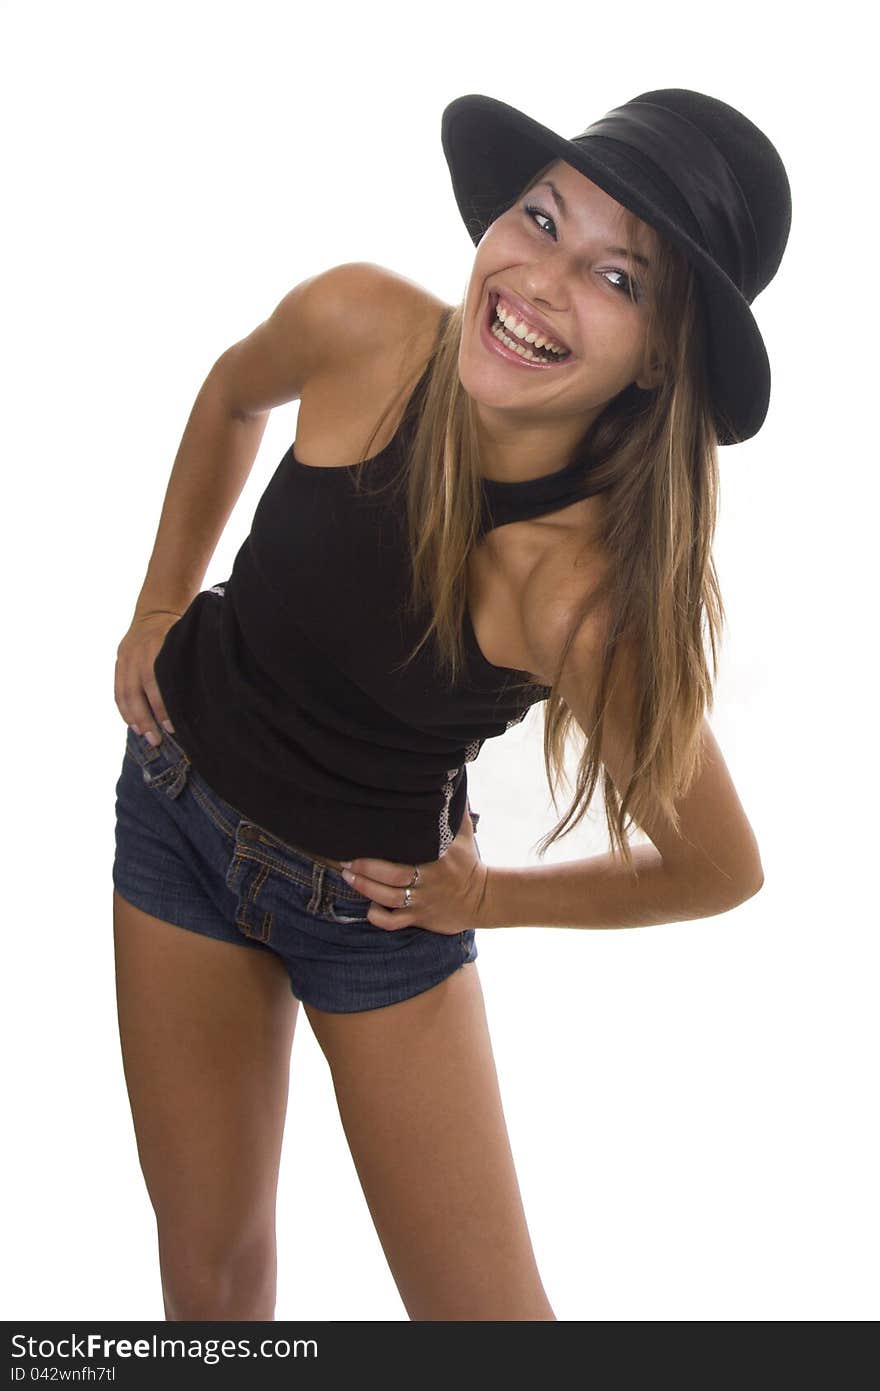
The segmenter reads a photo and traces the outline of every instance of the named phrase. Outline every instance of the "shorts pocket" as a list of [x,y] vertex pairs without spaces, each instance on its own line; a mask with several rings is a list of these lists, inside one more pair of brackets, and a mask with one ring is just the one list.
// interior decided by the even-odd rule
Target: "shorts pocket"
[[340,948],[378,952],[398,952],[430,935],[426,930],[414,925],[390,931],[376,925],[367,916],[374,903],[372,899],[362,897],[358,900],[334,890],[325,897],[319,912],[315,915],[317,923],[333,929],[332,939]]
[[363,924],[370,928],[374,927],[367,917],[372,901],[366,898],[356,900],[337,894],[326,903],[326,916],[328,920],[336,923]]

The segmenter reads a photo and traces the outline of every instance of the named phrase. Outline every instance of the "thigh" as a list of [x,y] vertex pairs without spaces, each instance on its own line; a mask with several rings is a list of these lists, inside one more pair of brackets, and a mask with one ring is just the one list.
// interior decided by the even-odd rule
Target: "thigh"
[[266,1234],[267,1222],[274,1224],[274,1206],[287,1101],[290,1055],[298,1006],[283,965],[270,953],[245,950],[160,920],[127,902],[114,890],[114,938],[118,1013],[124,1072],[132,1109],[139,1156],[163,1243],[178,1241],[200,1260],[228,1257]]
[[527,1226],[504,1117],[477,964],[466,964],[434,988],[387,1008],[344,1014],[323,1012],[304,1003],[308,1018],[330,1067],[343,1126],[376,1229],[409,1316],[417,1320],[533,1320],[554,1318],[540,1279]]

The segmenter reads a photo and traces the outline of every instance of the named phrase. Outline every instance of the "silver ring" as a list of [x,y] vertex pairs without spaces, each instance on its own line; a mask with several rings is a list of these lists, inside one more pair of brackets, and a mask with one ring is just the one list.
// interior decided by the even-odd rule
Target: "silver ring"
[[405,888],[404,894],[403,907],[407,908],[411,906],[412,896],[411,890],[420,882],[420,868],[416,866],[413,872],[413,876],[410,882],[410,885]]

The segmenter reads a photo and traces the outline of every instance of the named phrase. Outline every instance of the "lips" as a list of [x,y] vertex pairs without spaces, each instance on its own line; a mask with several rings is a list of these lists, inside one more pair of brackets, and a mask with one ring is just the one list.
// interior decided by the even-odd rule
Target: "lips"
[[499,291],[490,291],[489,297],[490,315],[490,326],[499,297],[516,313],[518,319],[522,319],[541,336],[567,350],[568,354],[573,351],[555,328],[544,319],[514,292],[503,288]]
[[[561,357],[545,358],[539,354],[533,358],[526,357],[523,353],[506,346],[495,329],[495,305],[497,301],[497,294],[490,292],[487,308],[482,317],[479,328],[479,335],[484,349],[493,358],[511,365],[517,372],[546,373],[544,372],[563,373],[577,365],[577,358],[571,352]],[[513,341],[518,341],[514,334]]]

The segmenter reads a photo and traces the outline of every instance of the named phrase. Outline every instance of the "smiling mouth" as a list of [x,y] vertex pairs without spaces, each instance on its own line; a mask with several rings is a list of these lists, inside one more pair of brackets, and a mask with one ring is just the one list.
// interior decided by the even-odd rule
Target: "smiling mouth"
[[[539,348],[514,334],[508,332],[496,313],[499,296],[497,292],[490,292],[487,316],[487,331],[510,352],[515,354],[523,360],[540,366],[551,367],[569,361],[573,355],[568,349],[561,353],[553,352],[544,347]],[[539,332],[537,338],[542,336]]]

